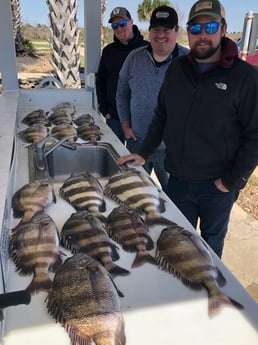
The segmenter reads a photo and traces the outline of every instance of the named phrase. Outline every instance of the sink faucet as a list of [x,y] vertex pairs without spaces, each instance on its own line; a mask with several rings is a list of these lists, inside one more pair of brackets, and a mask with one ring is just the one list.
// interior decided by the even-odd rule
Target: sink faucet
[[64,143],[70,139],[77,138],[77,135],[70,135],[61,139],[51,146],[46,150],[45,147],[46,144],[50,138],[49,137],[35,145],[35,164],[38,170],[46,170],[46,162],[45,158],[52,152],[61,145],[69,149],[75,150],[76,149],[76,145],[66,144]]

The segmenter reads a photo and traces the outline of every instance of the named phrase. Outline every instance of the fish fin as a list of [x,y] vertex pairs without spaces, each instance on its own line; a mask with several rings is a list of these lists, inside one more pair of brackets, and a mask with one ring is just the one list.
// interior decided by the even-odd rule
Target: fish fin
[[134,261],[133,262],[131,267],[134,268],[141,266],[146,263],[149,263],[155,265],[157,264],[155,258],[148,253],[143,253],[137,252],[137,254]]
[[125,276],[130,274],[130,271],[127,270],[113,263],[112,262],[112,266],[107,268],[107,269],[109,272],[113,277],[118,276]]
[[33,293],[37,293],[40,291],[48,291],[52,285],[52,282],[49,277],[45,274],[46,275],[41,275],[35,276],[29,285],[26,289],[26,290],[32,294]]
[[239,303],[233,299],[223,294],[219,294],[219,295],[209,297],[208,306],[208,314],[210,318],[211,318],[217,315],[222,305],[227,305],[235,307],[240,310],[244,308],[242,304]]
[[[107,219],[104,215],[97,213],[99,214],[95,214],[95,215],[102,223],[106,224],[107,220]],[[102,210],[99,211],[102,212]]]
[[160,213],[164,213],[166,211],[165,204],[165,200],[161,198],[159,198],[160,203],[159,206],[159,211]]
[[226,280],[222,273],[219,269],[217,269],[218,275],[217,279],[216,280],[219,286],[221,287],[226,285]]
[[162,217],[157,213],[151,212],[153,213],[148,213],[145,218],[145,222],[147,226],[158,225],[172,225],[175,223],[164,217]]

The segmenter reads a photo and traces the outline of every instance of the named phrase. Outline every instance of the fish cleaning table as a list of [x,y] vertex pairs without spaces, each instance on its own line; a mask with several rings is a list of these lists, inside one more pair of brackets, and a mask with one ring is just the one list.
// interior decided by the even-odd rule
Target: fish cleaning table
[[[208,298],[206,290],[194,291],[183,285],[180,280],[155,266],[147,264],[137,268],[130,268],[136,253],[127,253],[120,247],[119,251],[120,259],[115,263],[131,271],[130,276],[116,277],[114,280],[118,288],[125,295],[120,300],[125,323],[126,345],[133,345],[145,344],[152,345],[160,344],[187,345],[226,345],[230,344],[239,345],[258,345],[258,305],[230,272],[216,255],[211,251],[215,263],[223,274],[227,282],[221,290],[226,294],[244,306],[244,310],[238,310],[232,307],[223,306],[217,315],[210,319],[208,315]],[[60,345],[70,344],[70,340],[65,330],[47,313],[45,300],[47,295],[44,291],[32,296],[30,304],[6,308],[3,324],[1,345],[43,345],[47,344]],[[74,103],[78,113],[91,112],[104,135],[101,140],[111,143],[120,155],[126,154],[127,150],[119,141],[96,112],[90,108],[85,91],[47,90],[37,90],[36,92],[28,91],[20,93],[17,105],[17,124],[30,111],[43,107],[46,110],[64,100]],[[26,145],[20,146],[16,144],[14,163],[10,172],[9,200],[6,205],[10,207],[10,199],[14,191],[28,182],[27,159],[25,153]],[[45,211],[53,218],[60,232],[64,223],[75,210],[66,202],[59,197],[56,203],[52,205]],[[25,289],[33,276],[21,276],[16,272],[13,262],[9,259],[5,277],[7,281],[6,287],[8,292]],[[160,196],[165,199],[166,211],[162,215],[190,231],[195,232],[189,223],[162,191]],[[5,213],[1,237],[3,242],[3,232],[17,224],[20,219],[12,219],[10,208]],[[158,225],[149,228],[149,233],[155,243],[164,226]],[[107,199],[107,210],[103,215],[107,216],[117,204],[113,201]],[[61,183],[55,183],[54,186],[57,197]],[[14,128],[9,128],[9,134],[13,136]],[[155,249],[150,253],[154,255]]]

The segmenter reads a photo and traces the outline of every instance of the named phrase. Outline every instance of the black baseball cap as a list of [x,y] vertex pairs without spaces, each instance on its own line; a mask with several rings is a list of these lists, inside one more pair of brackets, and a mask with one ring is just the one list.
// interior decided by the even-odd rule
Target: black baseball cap
[[151,29],[160,26],[172,29],[176,26],[178,25],[178,16],[176,12],[172,7],[166,6],[160,6],[153,10],[150,21],[150,24],[149,29]]
[[225,19],[225,10],[222,4],[217,0],[208,0],[210,1],[204,0],[198,0],[192,7],[190,11],[188,20],[187,24],[191,23],[193,19],[201,15],[207,15],[212,17],[216,19]]

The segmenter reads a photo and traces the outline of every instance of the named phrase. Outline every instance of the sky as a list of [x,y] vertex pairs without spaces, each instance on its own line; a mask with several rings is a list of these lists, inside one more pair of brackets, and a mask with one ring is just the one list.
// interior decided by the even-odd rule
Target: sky
[[[225,0],[221,2],[225,8],[228,26],[228,32],[241,32],[243,28],[245,14],[250,11],[258,13],[258,0],[245,0],[243,1]],[[20,0],[22,22],[26,24],[27,23],[34,25],[40,24],[49,25],[48,14],[48,7],[45,0]],[[122,6],[127,8],[131,14],[135,24],[141,29],[148,29],[148,23],[142,23],[138,21],[137,14],[137,9],[142,0],[107,0],[107,8],[104,20],[104,25],[109,25],[108,22],[109,15],[113,8],[117,6]],[[179,10],[182,15],[182,20],[180,24],[183,28],[185,28],[188,15],[191,7],[195,1],[193,0],[176,0],[171,2],[177,10]],[[84,0],[78,0],[79,7],[78,14],[79,25],[83,27],[83,6]]]

